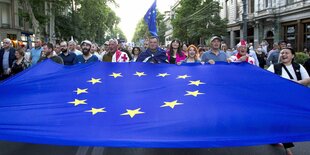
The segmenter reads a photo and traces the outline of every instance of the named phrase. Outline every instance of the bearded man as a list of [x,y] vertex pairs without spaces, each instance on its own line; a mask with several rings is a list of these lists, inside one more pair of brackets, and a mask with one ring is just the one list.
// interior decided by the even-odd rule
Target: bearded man
[[82,55],[79,55],[75,58],[77,58],[77,61],[75,62],[80,63],[89,63],[98,61],[98,60],[97,56],[91,54],[90,49],[91,51],[92,44],[89,40],[85,40],[81,42]]

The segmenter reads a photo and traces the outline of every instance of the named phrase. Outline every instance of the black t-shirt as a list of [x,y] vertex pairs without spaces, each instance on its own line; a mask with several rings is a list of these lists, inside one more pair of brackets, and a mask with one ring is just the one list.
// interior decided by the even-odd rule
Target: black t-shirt
[[59,56],[63,59],[64,65],[71,65],[75,64],[76,60],[75,61],[76,57],[76,54],[74,53],[68,53],[68,55],[66,55],[63,53],[62,52]]
[[[59,56],[53,56],[51,57],[50,58],[51,60],[59,64],[64,64],[63,59]],[[47,59],[49,59],[46,57],[42,57],[37,61],[40,62],[41,62]]]
[[169,63],[171,64],[175,64],[176,62],[176,58],[172,57],[170,57]]
[[310,58],[304,63],[303,67],[304,66],[310,76]]

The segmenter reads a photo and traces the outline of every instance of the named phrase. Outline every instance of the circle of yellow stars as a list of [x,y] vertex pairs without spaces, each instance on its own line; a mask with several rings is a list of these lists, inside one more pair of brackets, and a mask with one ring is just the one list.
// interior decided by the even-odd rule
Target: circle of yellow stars
[[[141,111],[141,107],[136,109],[126,109],[126,112],[125,112],[119,115],[124,116],[128,116],[132,118],[139,114],[143,114],[146,112]],[[159,106],[162,108],[167,107],[171,107],[169,108],[173,109],[177,106],[185,104],[183,103],[179,103],[177,99],[173,101],[165,101],[163,105]],[[90,110],[86,110],[85,112],[92,113],[90,114],[95,115],[99,113],[103,113],[107,112],[105,107],[97,108],[92,107]],[[75,106],[83,105],[87,105],[87,99],[74,99],[74,101],[67,102],[74,105]],[[186,94],[183,96],[191,96],[196,97],[200,95],[202,95],[205,93],[198,91],[200,90],[196,90],[194,91],[186,91]],[[89,93],[88,92],[88,88],[77,88],[77,89],[72,92],[75,92],[78,96],[80,95]],[[102,83],[101,78],[92,78],[94,77],[90,78],[92,79],[85,81],[92,84],[93,85]],[[205,84],[205,83],[199,80],[195,81],[189,81],[189,85],[194,85],[198,87],[199,86]],[[114,78],[114,79],[123,77],[122,73],[118,73],[112,72],[109,76]],[[164,78],[170,76],[170,74],[166,72],[164,73],[160,73],[155,76],[157,77]],[[140,72],[136,71],[136,73],[132,75],[139,77],[148,76],[144,72]],[[186,74],[184,75],[178,75],[176,79],[186,79],[192,77]]]

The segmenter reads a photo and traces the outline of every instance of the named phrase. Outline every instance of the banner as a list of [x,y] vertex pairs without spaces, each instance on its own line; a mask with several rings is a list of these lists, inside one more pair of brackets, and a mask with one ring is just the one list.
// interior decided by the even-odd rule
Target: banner
[[309,101],[310,89],[288,80],[282,78],[272,73],[247,63],[218,63],[214,65],[188,64],[182,66],[166,64],[126,63],[106,63],[100,62],[70,66],[63,66],[47,60],[7,80],[0,84],[0,140],[46,144],[89,146],[163,148],[198,148],[236,146],[243,146],[289,142],[306,141],[310,140],[310,106]]

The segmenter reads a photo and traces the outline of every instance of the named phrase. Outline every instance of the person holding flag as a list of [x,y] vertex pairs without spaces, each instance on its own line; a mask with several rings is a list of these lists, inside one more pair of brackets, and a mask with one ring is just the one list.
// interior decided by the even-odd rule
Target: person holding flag
[[234,55],[229,58],[231,61],[232,62],[247,62],[254,65],[255,63],[255,59],[248,54],[247,51],[247,44],[245,40],[241,40],[237,45],[237,49],[238,53]]
[[161,49],[158,45],[158,43],[159,41],[157,37],[151,37],[149,40],[149,48],[145,51],[140,54],[136,61],[137,62],[141,62],[158,63],[168,63],[167,56],[165,50]]

